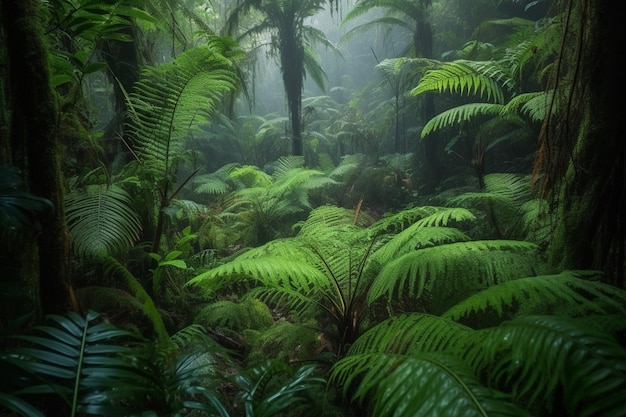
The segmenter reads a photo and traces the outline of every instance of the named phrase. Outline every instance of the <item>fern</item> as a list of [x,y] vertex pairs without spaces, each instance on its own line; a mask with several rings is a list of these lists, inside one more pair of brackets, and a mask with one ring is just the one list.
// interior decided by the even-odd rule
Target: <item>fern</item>
[[623,400],[626,390],[626,350],[608,333],[587,325],[579,319],[560,316],[526,316],[493,328],[482,330],[474,336],[477,342],[473,348],[467,352],[466,358],[475,369],[486,374],[489,383],[505,383],[517,400],[529,404],[539,401],[550,402],[557,388],[562,390],[567,414],[587,417],[622,415],[626,411]]
[[422,129],[421,135],[422,139],[432,132],[472,121],[480,117],[484,117],[492,118],[500,115],[503,109],[503,105],[499,104],[483,103],[470,103],[447,110],[431,118]]
[[463,61],[461,60],[443,64],[438,68],[427,71],[418,84],[411,92],[412,95],[418,95],[427,92],[448,92],[460,94],[470,94],[491,100],[496,104],[500,104],[504,103],[504,95],[500,83],[500,72],[490,72],[481,66],[482,72],[473,68],[476,64],[469,61]]
[[470,296],[443,313],[442,317],[455,320],[474,314],[482,313],[497,314],[502,317],[506,308],[519,307],[524,314],[535,311],[539,313],[547,313],[554,308],[560,314],[566,314],[570,316],[579,316],[593,314],[626,314],[626,296],[625,292],[609,285],[583,278],[582,273],[575,271],[565,271],[558,274],[521,278],[497,284]]
[[348,352],[349,355],[360,355],[374,353],[389,353],[409,355],[418,352],[462,352],[470,339],[473,329],[445,318],[427,314],[413,313],[393,316],[377,324],[357,339]]
[[536,271],[532,258],[537,249],[536,245],[527,242],[499,240],[458,242],[412,251],[385,264],[372,285],[368,297],[370,302],[385,295],[390,302],[393,297],[421,297],[424,292],[440,292],[438,300],[445,301],[445,295],[481,289],[499,282],[519,277],[534,275]]
[[467,364],[455,357],[438,353],[421,353],[409,356],[390,354],[365,354],[346,357],[334,365],[330,382],[343,387],[344,396],[350,392],[353,400],[362,403],[368,402],[373,405],[372,415],[378,417],[392,416],[397,417],[457,415],[482,417],[491,415],[524,416],[529,415],[510,401],[510,396],[481,385],[478,376]]
[[66,196],[67,218],[68,227],[72,237],[72,243],[74,251],[81,256],[89,258],[100,258],[125,252],[138,240],[141,227],[139,216],[133,207],[133,199],[126,191],[118,186],[90,185],[82,191],[74,191]]

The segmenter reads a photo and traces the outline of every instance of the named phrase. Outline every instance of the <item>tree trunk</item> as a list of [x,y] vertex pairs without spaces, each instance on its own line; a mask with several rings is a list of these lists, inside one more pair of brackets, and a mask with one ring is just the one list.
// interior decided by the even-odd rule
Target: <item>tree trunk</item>
[[625,202],[626,152],[623,124],[623,110],[617,105],[626,94],[621,72],[624,62],[619,13],[609,3],[591,0],[567,3],[563,44],[555,78],[558,101],[562,103],[555,116],[548,118],[542,130],[541,148],[536,165],[545,175],[544,191],[548,192],[555,203],[556,224],[550,248],[550,261],[560,269],[597,269],[605,272],[606,282],[624,287],[624,261],[626,210]]
[[292,143],[292,155],[303,156],[302,130],[301,123],[301,106],[303,85],[304,69],[304,49],[302,45],[298,40],[295,33],[284,33],[280,36],[282,41],[280,56],[283,79],[291,125]]
[[54,210],[41,213],[40,221],[42,229],[35,242],[24,242],[38,266],[39,299],[42,314],[67,312],[72,306],[71,288],[68,281],[68,254],[69,240],[65,225],[64,202],[64,185],[61,164],[60,148],[57,136],[58,113],[54,92],[50,86],[49,77],[48,51],[40,18],[40,0],[3,0],[2,5],[2,14],[8,60],[8,84],[11,89],[9,106],[12,110],[11,130],[10,139],[13,164],[22,169],[30,192],[35,195],[46,198],[54,204]]

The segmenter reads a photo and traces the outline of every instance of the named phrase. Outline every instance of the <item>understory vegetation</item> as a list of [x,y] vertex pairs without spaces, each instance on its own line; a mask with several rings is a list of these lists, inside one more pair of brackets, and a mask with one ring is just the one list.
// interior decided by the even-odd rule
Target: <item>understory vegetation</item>
[[[0,218],[2,242],[0,340],[0,416],[116,416],[327,417],[532,416],[620,417],[626,415],[626,295],[622,276],[600,268],[565,268],[549,255],[560,238],[554,216],[561,201],[548,191],[554,179],[541,170],[539,140],[544,121],[567,105],[548,81],[559,52],[564,16],[556,7],[531,15],[550,1],[350,1],[270,0],[226,2],[58,0],[40,3],[50,59],[50,84],[58,99],[63,188],[63,222],[68,240],[66,287],[73,306],[65,311],[42,311],[39,279],[23,272],[32,260],[24,248],[47,228],[40,215],[54,205],[27,186],[28,177],[15,161],[4,160],[0,180]],[[321,66],[326,53],[339,58],[342,44],[358,46],[363,33],[372,33],[375,80],[362,81],[349,71],[340,82]],[[268,79],[272,89],[285,88],[285,113],[264,106],[257,90],[260,48],[267,42],[283,77]],[[330,42],[320,28],[304,24],[326,8],[347,27],[340,42]],[[134,79],[124,78],[118,66],[132,42],[145,56],[160,54],[167,58],[132,62]],[[401,54],[377,59],[378,36],[383,47],[409,39]],[[2,121],[10,124],[10,96],[0,83]],[[293,14],[301,30],[292,39],[282,24]],[[2,50],[0,72],[4,81],[8,54]],[[363,20],[372,9],[385,11],[379,19]],[[426,54],[428,34],[438,47]],[[289,60],[281,54],[291,54],[296,72],[286,69]]]

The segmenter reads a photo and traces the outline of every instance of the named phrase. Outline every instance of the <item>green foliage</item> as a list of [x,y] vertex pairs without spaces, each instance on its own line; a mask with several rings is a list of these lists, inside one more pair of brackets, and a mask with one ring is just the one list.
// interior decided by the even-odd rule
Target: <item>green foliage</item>
[[243,405],[246,417],[270,417],[278,415],[294,416],[301,415],[314,415],[310,412],[315,409],[310,392],[316,390],[323,391],[326,380],[314,374],[318,368],[314,365],[304,365],[293,367],[281,361],[268,361],[245,371],[233,377],[233,381],[240,390],[239,400]]
[[18,235],[21,230],[25,229],[40,230],[40,225],[36,214],[41,211],[52,209],[52,203],[48,200],[31,194],[23,190],[24,184],[17,169],[13,167],[2,166],[0,169],[0,237],[5,249],[10,249],[10,244]]
[[47,324],[37,326],[28,334],[15,337],[24,344],[5,350],[0,358],[3,375],[10,377],[3,380],[2,404],[26,416],[39,416],[43,414],[27,404],[39,405],[40,396],[59,398],[67,407],[68,415],[122,416],[150,413],[175,416],[186,410],[195,409],[227,416],[226,412],[213,391],[204,387],[200,382],[209,373],[200,364],[198,356],[181,354],[171,361],[149,348],[149,343],[131,332],[120,329],[101,319],[97,313],[91,312],[84,316],[74,313],[49,316]]
[[73,251],[79,256],[85,258],[97,258],[101,259],[111,255],[119,255],[128,251],[139,238],[139,234],[142,228],[139,216],[134,206],[133,199],[128,192],[118,185],[90,185],[80,190],[76,190],[66,195],[67,217],[68,228],[72,236]]
[[209,327],[215,327],[226,328],[233,331],[238,332],[248,329],[260,330],[269,328],[274,323],[272,313],[268,306],[260,301],[252,297],[244,297],[238,301],[221,300],[210,303],[202,308],[195,317],[195,321],[203,324]]
[[442,64],[438,68],[427,71],[421,79],[418,85],[411,92],[414,96],[428,92],[446,92],[455,93],[461,95],[474,95],[492,101],[496,104],[504,104],[504,93],[502,87],[510,83],[509,79],[504,78],[504,74],[501,70],[494,67],[492,62],[492,68],[486,68],[487,63],[481,65],[475,62],[461,60]]
[[[352,400],[371,407],[374,416],[442,415],[461,407],[467,415],[560,415],[610,416],[624,413],[623,396],[626,391],[626,351],[611,334],[624,331],[624,291],[598,282],[589,281],[592,270],[516,279],[500,283],[467,298],[439,317],[421,313],[409,313],[392,317],[376,325],[365,333],[353,344],[346,357],[338,361],[331,370],[330,383],[343,388],[344,395]],[[469,326],[452,321],[462,318],[473,325]],[[551,309],[557,314],[545,315]]]
[[292,316],[289,320],[281,320],[272,326],[266,329],[250,329],[244,330],[241,334],[250,347],[250,350],[246,356],[248,363],[253,363],[262,362],[266,360],[281,360],[286,362],[295,363],[308,360],[319,355],[318,350],[322,350],[328,347],[324,343],[323,339],[315,328],[316,322],[296,323]]

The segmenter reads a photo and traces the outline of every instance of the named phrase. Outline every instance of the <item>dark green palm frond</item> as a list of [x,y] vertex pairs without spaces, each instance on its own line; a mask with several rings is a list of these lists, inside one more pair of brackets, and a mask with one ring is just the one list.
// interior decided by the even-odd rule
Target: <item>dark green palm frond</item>
[[138,240],[141,229],[141,224],[139,216],[133,207],[133,199],[126,191],[115,185],[91,185],[80,191],[74,191],[66,196],[66,206],[67,220],[74,251],[81,256],[100,258],[125,252]]
[[435,293],[444,298],[438,299],[441,305],[449,303],[452,294],[460,294],[482,289],[500,282],[521,277],[537,275],[535,257],[537,245],[528,242],[509,240],[484,240],[482,241],[458,242],[426,248],[410,252],[385,264],[373,284],[368,295],[370,302],[385,295],[390,301],[394,296],[420,297],[424,292]]
[[467,417],[504,416],[530,416],[527,412],[517,407],[508,395],[483,386],[477,376],[469,366],[454,356],[431,352],[417,354],[409,356],[379,353],[348,356],[337,362],[333,367],[330,382],[338,386],[342,386],[344,395],[350,394],[354,402],[373,404],[372,417],[411,417],[418,416],[429,417],[462,415]]
[[411,92],[412,95],[417,95],[429,92],[449,92],[464,95],[477,95],[488,100],[492,100],[496,104],[501,104],[505,101],[499,72],[489,73],[488,67],[483,67],[480,71],[473,67],[478,64],[468,61],[453,61],[455,62],[441,64],[441,67],[427,71],[418,84]]
[[326,82],[328,78],[322,66],[320,61],[320,57],[317,51],[313,48],[309,46],[304,46],[304,67],[307,74],[315,83],[319,87],[321,91],[326,91]]
[[510,281],[502,282],[470,296],[443,313],[441,317],[456,320],[472,315],[483,314],[492,316],[495,312],[499,317],[503,317],[505,310],[509,311],[520,310],[524,314],[534,313],[542,314],[555,312],[572,316],[582,316],[592,314],[626,314],[626,292],[613,286],[598,281],[594,281],[581,272],[575,271],[565,271],[558,274],[550,275],[542,275],[524,278],[518,278]]
[[442,112],[430,119],[422,129],[421,136],[423,138],[432,132],[438,130],[473,121],[479,118],[483,119],[496,117],[500,115],[503,109],[503,105],[499,104],[483,103],[469,103]]
[[1,360],[3,368],[18,372],[19,376],[13,382],[21,381],[21,387],[13,387],[15,395],[55,395],[60,397],[73,412],[102,415],[129,415],[136,411],[131,405],[125,406],[112,399],[116,398],[115,392],[123,392],[129,399],[139,386],[144,385],[144,376],[139,368],[126,358],[132,351],[128,343],[142,343],[134,333],[119,329],[109,323],[101,321],[97,313],[91,312],[84,317],[74,312],[63,315],[51,315],[47,317],[47,324],[36,326],[30,334],[15,336],[29,346],[13,348],[3,354]]
[[247,417],[271,417],[279,415],[283,415],[289,411],[294,411],[300,406],[309,402],[311,398],[306,392],[317,389],[323,390],[326,383],[324,379],[315,375],[317,369],[316,365],[302,365],[294,367],[281,360],[272,360],[243,371],[233,378],[233,382],[240,390],[239,397],[243,404]]
[[356,340],[350,348],[348,355],[360,355],[372,353],[386,353],[410,355],[421,352],[463,352],[468,342],[471,338],[472,329],[448,319],[423,313],[410,313],[393,316],[379,323],[367,331]]
[[587,325],[584,320],[561,316],[524,316],[497,327],[478,331],[475,336],[476,344],[472,350],[467,352],[466,358],[481,374],[485,374],[489,383],[506,385],[518,400],[530,405],[537,401],[549,404],[548,408],[559,405],[552,402],[558,389],[567,414],[584,417],[611,416],[622,416],[626,411],[626,350],[608,333],[596,327]]

